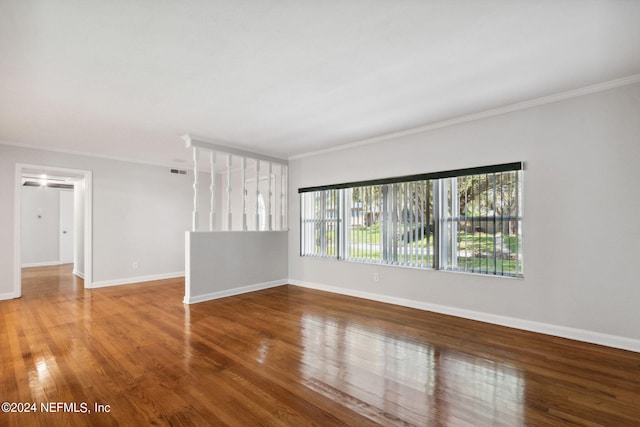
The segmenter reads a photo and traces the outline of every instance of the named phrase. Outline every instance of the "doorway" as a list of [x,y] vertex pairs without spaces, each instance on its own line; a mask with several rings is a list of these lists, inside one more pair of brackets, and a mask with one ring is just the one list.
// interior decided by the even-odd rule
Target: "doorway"
[[78,218],[74,213],[74,198],[75,200],[74,190],[61,190],[59,193],[59,227],[58,232],[59,260],[60,264],[66,264],[73,263],[75,271],[78,271],[76,258],[83,256],[83,254],[73,254],[80,251],[75,242],[75,223],[80,223],[83,218]]
[[[40,235],[40,241],[34,245],[31,239],[29,226],[44,227],[46,220],[56,222],[48,228],[51,239],[48,245],[50,251],[55,254],[55,261],[43,262],[39,265],[70,263],[74,264],[73,273],[84,280],[84,288],[92,288],[92,175],[90,171],[38,165],[16,164],[15,219],[15,251],[14,298],[22,296],[22,267],[30,265],[28,257],[22,251],[28,246],[36,247],[40,251],[46,250],[45,240]],[[40,202],[36,204],[32,203],[33,196],[44,197],[44,194],[56,203]],[[52,254],[41,257],[43,259],[54,259]],[[59,191],[44,192],[45,190],[58,189]]]

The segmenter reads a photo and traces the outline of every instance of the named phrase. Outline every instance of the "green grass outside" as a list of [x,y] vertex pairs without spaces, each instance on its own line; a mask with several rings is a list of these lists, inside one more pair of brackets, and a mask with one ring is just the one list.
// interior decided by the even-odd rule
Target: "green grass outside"
[[[463,270],[470,270],[491,271],[495,269],[509,273],[516,273],[516,260],[506,256],[500,256],[504,247],[505,253],[517,254],[517,247],[522,248],[522,239],[513,235],[500,236],[496,248],[496,254],[494,258],[494,236],[490,234],[479,232],[472,233],[458,232],[457,238],[458,244],[457,251],[459,255],[457,261],[458,267]],[[371,227],[352,227],[350,235],[349,259],[380,260],[380,250],[381,234],[377,224]],[[399,263],[406,263],[424,265],[432,265],[433,247],[433,233],[422,239],[407,243],[398,238],[398,245],[399,253],[397,259]],[[327,231],[327,256],[335,256],[334,231]],[[420,249],[430,247],[429,254],[411,254],[412,250]],[[402,247],[407,254],[402,254]]]

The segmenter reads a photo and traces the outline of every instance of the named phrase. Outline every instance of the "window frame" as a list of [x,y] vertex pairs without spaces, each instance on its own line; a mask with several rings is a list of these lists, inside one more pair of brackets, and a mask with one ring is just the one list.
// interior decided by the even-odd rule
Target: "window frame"
[[[495,165],[395,177],[322,186],[299,188],[300,200],[300,256],[308,256],[367,263],[469,273],[502,277],[524,277],[523,249],[522,245],[523,161]],[[327,222],[322,219],[303,218],[306,193],[313,193],[335,191],[335,214],[334,253],[327,255],[327,241],[321,242],[322,254],[311,254],[302,249],[307,242],[305,222]],[[378,247],[380,260],[372,259],[371,231],[369,231],[369,256],[351,256],[352,246],[349,241],[353,232],[353,214],[348,197],[352,197],[352,191],[357,188],[363,212],[357,214],[373,216],[374,212],[363,211],[366,204],[362,192],[369,190],[373,193],[374,186],[379,186],[378,203],[379,228]],[[477,216],[460,213],[457,179],[468,179],[479,175],[485,176],[485,192],[489,193],[489,175],[493,182],[493,199],[490,204],[489,195],[485,194],[485,216]],[[516,214],[497,217],[496,175],[507,172],[514,172]],[[460,252],[460,242],[457,238],[458,228],[462,222],[467,227],[471,218],[471,268],[467,268],[468,259],[462,269],[457,264]],[[493,247],[493,268],[489,269],[491,252],[478,252],[480,258],[487,258],[484,268],[474,268],[477,258],[474,254],[475,232],[480,237],[482,223],[492,225],[492,233],[484,232],[484,247]],[[504,231],[497,233],[497,222],[503,231],[505,221],[516,224],[515,241],[515,271],[505,270],[505,253],[510,256],[513,237],[510,235],[505,252]],[[420,195],[417,191],[421,185],[428,189],[425,198],[428,210],[417,211],[418,207],[412,199]],[[424,256],[424,250],[418,248],[418,242],[425,239],[425,225],[427,229],[425,246],[429,262],[417,262],[419,253]],[[389,203],[397,203],[399,193],[403,199],[402,212],[404,219],[400,222],[397,204],[391,213]],[[415,192],[410,195],[410,217],[407,221],[407,186]],[[497,253],[498,235],[500,239],[500,268],[498,269]],[[400,228],[405,246],[397,242]],[[395,241],[391,248],[389,244],[389,232]],[[422,228],[421,239],[417,239],[418,227]],[[481,203],[482,193],[478,193],[478,208]],[[398,184],[404,185],[402,192],[398,193]],[[400,261],[400,247],[405,261]],[[489,215],[489,206],[493,206],[493,213]],[[474,220],[479,220],[477,232]],[[407,262],[407,247],[411,253]],[[373,206],[371,194],[368,202]],[[502,187],[503,175],[499,175]],[[427,222],[423,220],[427,211]]]

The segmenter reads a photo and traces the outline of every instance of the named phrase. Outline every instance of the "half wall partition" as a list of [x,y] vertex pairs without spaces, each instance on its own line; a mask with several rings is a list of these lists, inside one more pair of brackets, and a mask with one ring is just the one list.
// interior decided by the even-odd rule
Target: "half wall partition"
[[184,139],[187,147],[193,150],[194,167],[192,230],[186,232],[185,269],[185,303],[189,304],[280,285],[286,284],[288,268],[287,253],[287,192],[288,188],[286,160],[242,150],[217,142],[186,135]]

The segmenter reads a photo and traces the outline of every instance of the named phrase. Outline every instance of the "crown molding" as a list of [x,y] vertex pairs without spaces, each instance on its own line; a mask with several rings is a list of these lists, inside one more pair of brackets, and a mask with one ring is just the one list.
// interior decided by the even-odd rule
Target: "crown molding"
[[[294,160],[374,144],[388,140],[416,134],[469,122],[501,115],[573,98],[633,84],[640,82],[640,73],[626,77],[533,99],[447,120],[436,122],[422,126],[351,142],[325,149],[317,150],[290,156],[286,159],[278,157],[268,156],[277,163],[287,163],[287,159]],[[30,149],[118,161],[146,165],[193,170],[193,166],[187,163],[167,162],[155,162],[131,158],[93,153],[55,147],[49,147],[33,144],[4,140],[0,140],[0,145],[4,145]],[[217,144],[219,148],[227,151],[231,149],[240,150],[226,144],[222,144],[217,141],[209,141],[194,135],[193,138],[206,143],[210,149],[210,144]],[[263,153],[251,153],[255,156],[257,154],[266,157]]]
[[1,140],[0,138],[0,145],[11,146],[20,148],[51,152],[72,155],[94,158],[146,165],[181,169],[186,170],[193,170],[193,165],[188,163],[167,162],[167,163],[148,161],[124,157],[114,156],[81,151],[61,148],[57,147],[50,147],[13,141]]

